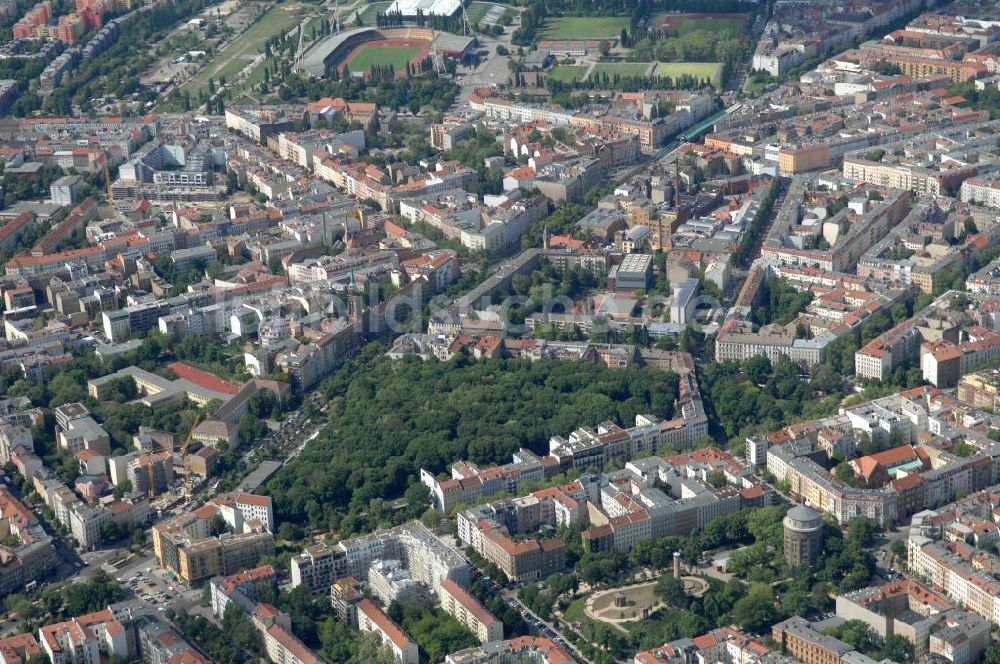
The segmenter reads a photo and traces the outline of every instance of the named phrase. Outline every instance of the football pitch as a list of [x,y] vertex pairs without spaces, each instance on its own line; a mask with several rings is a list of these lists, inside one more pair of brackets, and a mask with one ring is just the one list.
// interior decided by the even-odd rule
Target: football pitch
[[607,74],[609,78],[618,75],[623,78],[646,76],[650,66],[650,62],[630,63],[610,63],[602,62],[595,65],[590,77],[600,74]]
[[680,25],[678,30],[680,37],[695,31],[717,32],[729,31],[734,34],[739,35],[742,29],[743,21],[738,18],[691,18],[683,21]]
[[623,28],[628,29],[631,20],[627,17],[559,17],[547,20],[540,34],[541,38],[552,40],[590,40],[617,39],[620,35]]
[[584,66],[560,65],[551,70],[549,77],[555,80],[565,83],[571,83],[582,79],[587,73],[588,67]]
[[418,47],[388,46],[383,47],[372,45],[360,51],[347,63],[347,67],[350,72],[369,72],[373,66],[380,66],[387,67],[391,65],[396,72],[404,72],[407,64],[422,50]]
[[682,75],[687,74],[699,79],[708,78],[715,84],[721,65],[720,63],[676,62],[670,62],[668,63],[660,63],[656,69],[656,75],[660,77],[667,77],[676,78]]

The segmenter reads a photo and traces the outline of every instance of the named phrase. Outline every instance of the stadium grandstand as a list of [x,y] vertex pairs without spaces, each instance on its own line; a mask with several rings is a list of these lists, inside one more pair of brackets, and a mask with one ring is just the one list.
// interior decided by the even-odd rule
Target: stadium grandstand
[[397,13],[404,18],[417,18],[418,12],[425,16],[433,15],[451,17],[461,11],[463,4],[462,0],[394,0],[388,9],[386,13]]
[[338,64],[359,45],[365,42],[377,40],[382,38],[381,32],[373,28],[359,28],[332,35],[312,45],[300,58],[297,67],[299,71],[315,77],[320,77],[326,74],[328,64],[332,67]]
[[378,41],[390,44],[395,41],[426,41],[429,50],[436,50],[441,56],[459,61],[465,61],[474,51],[476,39],[422,28],[407,28],[380,30],[373,28],[358,28],[332,35],[314,44],[302,55],[295,68],[299,71],[314,77],[322,77],[330,70],[339,66],[352,56],[362,44],[376,46]]

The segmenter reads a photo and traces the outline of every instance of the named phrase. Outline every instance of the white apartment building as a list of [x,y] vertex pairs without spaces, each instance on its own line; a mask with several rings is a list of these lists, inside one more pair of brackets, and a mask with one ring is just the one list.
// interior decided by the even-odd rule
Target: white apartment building
[[481,604],[456,582],[448,579],[441,584],[438,593],[442,609],[454,617],[463,625],[475,633],[482,643],[503,640],[503,624],[490,613]]
[[397,664],[419,664],[419,654],[417,645],[380,609],[368,598],[362,600],[358,606],[358,621],[360,630],[366,632],[372,632],[378,635],[382,643],[392,651],[396,660]]
[[980,178],[971,178],[964,181],[960,190],[961,201],[971,202],[993,208],[1000,208],[1000,179],[987,180]]
[[274,532],[274,519],[272,502],[270,497],[244,493],[232,493],[212,499],[211,504],[217,507],[231,529],[235,532],[242,532],[244,522],[259,521],[264,528],[270,532]]

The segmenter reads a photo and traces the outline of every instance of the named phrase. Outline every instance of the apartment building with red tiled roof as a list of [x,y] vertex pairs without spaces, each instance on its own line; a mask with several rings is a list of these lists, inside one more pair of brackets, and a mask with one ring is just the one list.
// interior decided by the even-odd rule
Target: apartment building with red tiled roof
[[25,664],[32,656],[43,652],[41,647],[33,634],[29,632],[8,637],[0,640],[0,657],[5,664]]
[[475,647],[449,654],[445,660],[445,664],[461,664],[472,661],[478,662],[491,661],[495,658],[505,662],[508,658],[514,661],[528,661],[540,664],[574,664],[576,660],[552,640],[544,637],[521,636],[500,642],[493,642],[486,646]]
[[464,588],[452,579],[445,579],[438,588],[438,596],[443,610],[453,616],[463,625],[475,633],[482,643],[486,643],[503,639],[503,623],[494,616],[475,598]]
[[71,619],[71,620],[42,627],[39,632],[42,647],[52,662],[97,662],[100,658],[100,653],[126,658],[130,655],[127,635],[124,627],[112,614],[109,609]]
[[419,654],[417,645],[406,633],[369,599],[364,598],[358,606],[358,614],[359,628],[363,631],[377,634],[382,643],[392,651],[398,664],[419,664]]
[[271,605],[261,603],[253,610],[252,619],[253,624],[260,634],[268,657],[274,664],[319,664],[323,661],[293,634],[289,615],[281,612]]

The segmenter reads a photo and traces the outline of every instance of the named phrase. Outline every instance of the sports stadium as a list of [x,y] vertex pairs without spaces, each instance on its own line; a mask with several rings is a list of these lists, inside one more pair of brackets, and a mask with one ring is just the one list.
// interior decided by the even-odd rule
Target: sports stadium
[[367,76],[373,66],[393,66],[397,77],[405,76],[407,62],[416,67],[426,57],[435,53],[442,57],[463,61],[472,54],[476,41],[474,37],[467,37],[421,28],[378,29],[372,28],[359,28],[332,35],[312,45],[301,57],[296,67],[298,71],[316,77],[323,77],[327,71],[335,69],[343,76]]

